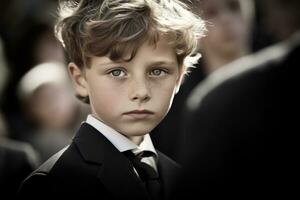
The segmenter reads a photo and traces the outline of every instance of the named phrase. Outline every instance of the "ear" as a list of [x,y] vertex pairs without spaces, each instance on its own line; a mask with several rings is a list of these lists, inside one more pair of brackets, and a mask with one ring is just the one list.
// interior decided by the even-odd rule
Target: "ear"
[[181,66],[179,71],[179,75],[177,80],[176,81],[176,95],[178,93],[184,77],[185,73],[185,66]]
[[75,63],[70,63],[68,66],[68,70],[72,80],[74,86],[77,94],[82,97],[88,97],[89,92],[88,91],[88,84],[87,84],[84,71],[79,68]]

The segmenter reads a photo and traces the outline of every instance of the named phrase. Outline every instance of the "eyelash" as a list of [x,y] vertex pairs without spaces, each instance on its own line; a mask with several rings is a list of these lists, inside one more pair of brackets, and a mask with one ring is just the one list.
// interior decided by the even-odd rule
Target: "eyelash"
[[[158,77],[163,76],[169,73],[170,72],[166,69],[158,68],[153,68],[155,69],[151,69],[149,73],[150,76],[153,77]],[[127,75],[127,72],[123,69],[115,69],[111,70],[107,73],[113,77],[118,78],[122,78]],[[161,72],[157,75],[156,75],[153,73],[155,70],[159,70]],[[119,75],[113,74],[115,72],[120,72]],[[123,74],[123,75],[120,74],[124,73]]]
[[[124,77],[127,73],[126,74],[125,70],[121,69],[114,69],[108,72],[108,75],[109,73],[112,77],[116,77],[120,78]],[[114,74],[112,73],[118,71],[120,72],[120,74],[124,73],[124,75],[120,76],[116,75],[112,75]]]
[[[158,76],[156,77],[161,76],[162,76],[168,74],[168,70],[167,69],[155,68],[156,69],[152,69],[150,72],[151,77],[152,76]],[[158,75],[151,74],[151,73],[155,71],[155,70],[159,70],[160,72],[160,74]],[[161,74],[161,73],[165,73],[162,75]]]

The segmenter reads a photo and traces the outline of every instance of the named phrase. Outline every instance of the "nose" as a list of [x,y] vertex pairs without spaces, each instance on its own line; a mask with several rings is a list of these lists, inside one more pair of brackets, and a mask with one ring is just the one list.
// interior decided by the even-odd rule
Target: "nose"
[[148,80],[144,77],[142,78],[133,78],[135,79],[131,80],[130,87],[129,97],[131,101],[135,101],[140,103],[142,102],[146,102],[151,99],[150,84]]

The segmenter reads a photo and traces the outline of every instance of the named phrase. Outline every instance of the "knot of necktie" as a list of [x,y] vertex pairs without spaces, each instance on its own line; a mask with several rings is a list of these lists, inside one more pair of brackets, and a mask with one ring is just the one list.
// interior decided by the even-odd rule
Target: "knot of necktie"
[[140,178],[144,183],[149,195],[150,199],[153,200],[160,200],[163,198],[163,194],[160,185],[159,175],[158,174],[153,167],[142,161],[143,158],[153,156],[153,153],[149,151],[144,151],[139,153],[135,155],[132,151],[125,151],[124,153],[128,158],[131,162],[133,166],[136,170]]
[[158,174],[153,167],[148,164],[144,162],[142,162],[142,159],[146,157],[150,157],[153,156],[153,153],[149,151],[143,151],[135,155],[132,151],[125,151],[124,154],[126,155],[133,165],[133,166],[136,170],[140,178],[145,182],[145,181],[154,180],[159,178]]

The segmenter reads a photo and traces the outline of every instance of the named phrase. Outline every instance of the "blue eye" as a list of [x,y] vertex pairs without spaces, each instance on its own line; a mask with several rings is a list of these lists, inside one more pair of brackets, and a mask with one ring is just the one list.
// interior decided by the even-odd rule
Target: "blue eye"
[[161,69],[155,69],[151,71],[150,74],[151,75],[156,76],[160,76],[165,74],[167,72]]
[[112,76],[117,77],[122,77],[126,75],[125,72],[119,69],[114,69],[116,70],[112,70],[110,73]]

